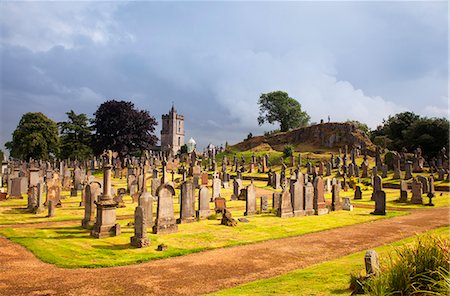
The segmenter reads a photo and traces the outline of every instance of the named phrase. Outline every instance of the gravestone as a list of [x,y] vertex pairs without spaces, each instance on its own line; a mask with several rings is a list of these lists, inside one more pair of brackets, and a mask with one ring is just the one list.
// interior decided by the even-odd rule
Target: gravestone
[[251,184],[247,186],[246,195],[246,210],[244,214],[245,216],[252,215],[256,214],[256,189],[253,183],[253,181]]
[[325,175],[327,176],[331,176],[332,166],[333,165],[329,162],[326,163],[325,171]]
[[151,187],[151,195],[154,197],[158,196],[157,195],[157,189],[161,186],[161,182],[160,178],[154,177],[152,178]]
[[314,181],[314,207],[315,215],[321,215],[329,213],[326,207],[324,193],[324,185],[322,177],[318,176],[317,176]]
[[413,177],[412,174],[412,162],[408,161],[405,164],[405,178],[403,179],[407,180],[412,178]]
[[123,208],[126,207],[125,204],[124,200],[123,202],[123,197],[124,197],[126,193],[126,189],[124,188],[118,188],[117,193],[118,194],[114,196],[113,200],[117,203],[117,207],[119,208]]
[[368,250],[365,255],[365,260],[364,258],[365,264],[366,273],[368,276],[375,275],[376,275],[380,272],[380,268],[378,255],[376,251],[372,250]]
[[403,202],[403,203],[407,202],[408,192],[408,186],[407,181],[403,180],[401,180],[400,183],[400,195],[399,202]]
[[342,208],[340,198],[340,189],[338,184],[334,184],[332,187],[332,197],[331,210],[334,211],[342,210]]
[[235,178],[233,182],[233,193],[231,197],[231,200],[237,200],[240,193],[240,191],[242,188],[242,181],[243,180]]
[[216,198],[220,197],[221,187],[221,180],[218,178],[214,177],[212,181],[212,200],[214,200]]
[[264,195],[260,197],[260,213],[267,213],[269,209],[268,202],[268,197],[265,195]]
[[354,199],[357,200],[361,200],[362,198],[362,192],[360,186],[356,186],[354,194]]
[[210,210],[209,203],[210,197],[209,192],[207,187],[202,185],[199,190],[199,198],[198,202],[199,204],[199,209],[196,214],[197,218],[200,219],[206,219],[209,215],[210,217]]
[[143,214],[143,220],[146,225],[146,227],[152,227],[154,223],[153,220],[153,198],[150,192],[144,191],[139,197],[138,202],[138,206],[142,208]]
[[414,178],[412,183],[411,186],[411,190],[412,194],[410,203],[411,202],[413,204],[423,204],[422,193],[422,188],[423,184],[416,178]]
[[153,227],[153,233],[155,234],[172,233],[177,232],[178,228],[176,221],[174,217],[173,202],[173,195],[176,193],[173,187],[167,184],[162,184],[157,192],[158,199],[157,208],[157,214],[155,223]]
[[273,176],[272,187],[275,189],[280,189],[281,187],[281,175],[277,173],[273,173],[272,176]]
[[280,208],[281,200],[281,193],[279,192],[274,192],[272,196],[272,207],[277,213]]
[[308,215],[314,215],[315,211],[314,210],[314,187],[311,182],[309,182],[305,185],[304,189],[305,201],[305,214]]
[[85,186],[84,190],[85,200],[84,219],[83,219],[81,224],[83,228],[87,229],[95,224],[95,220],[96,205],[95,202],[96,202],[101,189],[100,184],[96,182],[95,182]]
[[226,209],[226,202],[225,198],[219,197],[214,200],[215,206],[214,211],[217,213],[224,213],[224,212]]
[[21,187],[22,179],[24,177],[18,177],[16,178],[11,179],[11,188],[9,196],[9,198],[14,199],[23,199]]
[[233,227],[237,226],[237,222],[232,216],[231,212],[227,209],[225,208],[223,211],[221,222],[221,225],[225,225],[228,226]]
[[137,206],[135,210],[134,219],[134,236],[130,238],[130,244],[135,247],[140,248],[147,247],[150,245],[150,241],[148,237],[147,236],[147,225],[144,213],[144,209],[140,206]]
[[342,200],[342,210],[352,211],[353,209],[353,205],[352,205],[349,197],[343,197]]
[[291,182],[290,190],[292,207],[293,209],[293,215],[296,216],[303,216],[305,215],[304,206],[304,195],[303,193],[304,185],[303,175],[300,175],[300,179],[297,180],[293,182]]
[[421,175],[419,175],[416,177],[418,181],[422,183],[422,194],[427,194],[429,192],[429,188],[427,187],[429,187],[428,180],[427,178]]
[[386,195],[384,191],[382,190],[378,191],[374,191],[375,207],[375,208],[374,212],[371,212],[371,214],[376,215],[386,215]]
[[283,218],[288,218],[293,217],[293,209],[292,207],[291,196],[290,194],[285,188],[281,194],[280,205],[280,206],[277,213],[277,216]]
[[195,204],[194,193],[194,189],[192,181],[186,181],[181,184],[181,196],[180,213],[180,217],[177,221],[177,223],[181,224],[182,223],[190,223],[196,221]]
[[[374,175],[373,180],[373,192],[371,198],[372,201],[375,200],[375,192],[381,191],[382,189],[382,180],[381,176],[377,175]],[[374,168],[376,168],[375,166]]]
[[388,169],[388,164],[387,166],[386,164],[382,166],[382,178],[386,178],[387,177]]
[[202,174],[201,172],[201,185],[207,186],[208,184],[208,174],[207,172],[203,172]]
[[55,213],[55,208],[53,200],[49,200],[48,205],[48,213],[47,217],[54,217]]

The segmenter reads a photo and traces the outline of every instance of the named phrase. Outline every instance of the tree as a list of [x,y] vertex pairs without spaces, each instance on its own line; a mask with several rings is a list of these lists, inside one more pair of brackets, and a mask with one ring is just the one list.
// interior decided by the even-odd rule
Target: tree
[[302,111],[300,103],[296,100],[290,97],[286,92],[280,91],[277,91],[261,95],[258,102],[259,108],[258,124],[261,125],[266,122],[270,123],[279,122],[280,124],[280,130],[283,132],[288,131],[289,129],[306,126],[310,120],[310,116],[305,112]]
[[421,147],[423,153],[427,158],[436,157],[443,146],[449,151],[449,121],[444,118],[425,118],[427,117],[419,119],[409,126],[404,133],[405,141],[405,146],[411,151],[417,147]]
[[94,114],[93,127],[95,131],[93,146],[95,154],[99,154],[106,149],[110,149],[117,152],[122,156],[138,153],[143,150],[149,150],[159,139],[153,134],[157,123],[154,117],[150,116],[149,112],[145,110],[140,110],[136,109],[133,103],[122,101],[111,100],[102,103]]
[[[0,161],[1,163],[4,159],[4,153],[0,148]],[[2,171],[1,173],[3,173]]]
[[17,127],[13,133],[12,141],[5,144],[5,145],[10,152],[11,157],[23,160],[27,160],[31,158],[37,160],[48,160],[58,154],[60,142],[59,141],[57,124],[52,120],[46,117],[43,113],[39,112],[34,113],[30,112],[23,115]]
[[77,114],[72,110],[66,113],[68,117],[68,121],[64,122],[59,122],[58,125],[60,129],[61,138],[61,147],[60,158],[65,159],[72,158],[70,159],[84,160],[89,158],[92,154],[91,144],[92,132],[92,128],[89,124],[89,120],[86,114]]
[[415,121],[419,120],[420,116],[415,114],[411,112],[403,112],[393,116],[389,116],[388,120],[383,121],[383,126],[378,128],[372,135],[372,139],[376,136],[386,136],[392,141],[388,149],[393,149],[399,151],[405,146],[405,141],[404,134],[407,128],[412,125]]

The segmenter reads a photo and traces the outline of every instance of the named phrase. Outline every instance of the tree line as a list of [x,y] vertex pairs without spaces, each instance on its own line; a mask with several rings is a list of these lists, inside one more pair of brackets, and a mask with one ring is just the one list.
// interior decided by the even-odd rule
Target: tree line
[[17,127],[12,134],[12,141],[6,143],[5,147],[9,150],[12,158],[24,160],[35,159],[49,160],[55,158],[85,160],[95,155],[101,154],[104,150],[109,149],[118,152],[120,156],[131,155],[136,155],[143,151],[151,149],[157,143],[158,139],[154,134],[157,121],[148,111],[137,109],[132,102],[109,100],[99,106],[91,120],[85,113],[77,114],[72,110],[66,113],[67,121],[57,123],[40,112],[30,112],[23,115]]

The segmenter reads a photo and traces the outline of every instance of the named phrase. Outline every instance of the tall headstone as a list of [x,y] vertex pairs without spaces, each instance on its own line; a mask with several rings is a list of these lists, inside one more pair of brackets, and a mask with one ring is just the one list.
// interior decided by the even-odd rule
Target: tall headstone
[[134,218],[134,236],[130,238],[130,244],[135,247],[140,248],[147,247],[150,245],[150,241],[148,237],[147,236],[147,224],[145,220],[144,210],[141,206],[137,206],[135,210]]
[[199,209],[197,212],[197,218],[200,219],[206,219],[209,215],[210,217],[210,210],[209,203],[210,197],[208,189],[206,186],[201,186],[199,190],[199,195],[198,199]]
[[214,200],[216,198],[220,197],[221,187],[221,182],[220,178],[216,178],[214,175],[212,182],[212,200]]
[[274,211],[276,211],[277,214],[280,208],[281,200],[281,193],[279,192],[274,192],[272,196],[272,207]]
[[262,195],[260,198],[260,213],[267,213],[269,210],[268,201],[268,197],[266,195]]
[[182,223],[190,223],[196,221],[195,204],[194,193],[194,189],[192,181],[186,181],[181,184],[181,198],[180,213],[180,217],[177,221],[177,223],[181,224]]
[[314,207],[314,187],[312,183],[310,182],[309,182],[305,185],[304,189],[305,201],[305,214],[308,215],[314,215],[315,212]]
[[321,215],[329,213],[326,207],[324,193],[324,185],[322,177],[318,176],[317,176],[314,181],[314,207],[315,215]]
[[332,184],[332,197],[331,210],[334,211],[342,210],[342,208],[340,198],[340,189],[338,184],[334,184],[333,186]]
[[356,186],[354,194],[354,198],[355,200],[359,200],[362,199],[362,192],[360,186]]
[[411,186],[411,193],[412,191],[411,202],[413,204],[423,204],[422,193],[422,188],[423,184],[416,178],[414,178],[412,183]]
[[408,161],[405,164],[405,180],[411,179],[413,177],[412,174],[412,162]]
[[370,214],[379,215],[386,215],[386,195],[384,191],[382,190],[378,191],[374,191],[375,206],[375,210]]
[[293,211],[290,194],[285,188],[281,194],[280,205],[280,206],[277,213],[277,216],[283,218],[288,218],[293,217]]
[[401,180],[400,183],[400,195],[399,202],[403,202],[403,203],[407,202],[408,194],[408,186],[407,181],[403,180]]
[[253,181],[251,184],[247,186],[246,195],[246,210],[244,214],[245,216],[252,215],[256,214],[256,189],[253,183]]
[[233,193],[231,197],[232,200],[237,200],[240,193],[240,191],[242,188],[242,180],[237,178],[235,178],[233,182]]
[[303,193],[304,185],[303,175],[300,175],[301,178],[296,180],[295,181],[291,183],[290,189],[291,199],[293,210],[293,215],[296,216],[303,216],[305,215],[304,206],[304,195]]
[[173,187],[167,184],[163,184],[158,190],[157,194],[158,198],[157,211],[157,215],[155,223],[153,227],[153,234],[170,233],[177,232],[178,228],[176,221],[174,217],[173,202],[173,196],[175,193]]
[[84,214],[84,218],[81,223],[83,228],[87,229],[95,224],[95,216],[96,206],[95,202],[97,199],[101,189],[100,184],[96,182],[94,182],[85,186],[84,190],[85,202],[84,207],[85,205]]

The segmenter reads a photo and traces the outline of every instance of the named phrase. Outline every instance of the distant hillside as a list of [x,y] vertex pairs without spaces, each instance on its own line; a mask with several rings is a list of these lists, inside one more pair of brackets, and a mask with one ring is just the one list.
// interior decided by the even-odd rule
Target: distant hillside
[[366,135],[350,123],[323,123],[307,127],[297,129],[287,132],[274,134],[266,136],[256,136],[232,146],[229,148],[241,151],[254,150],[254,151],[271,149],[281,151],[286,144],[290,144],[294,145],[297,151],[305,151],[313,149],[325,150],[343,148],[348,145],[349,149],[354,146],[362,148],[366,148],[371,152],[375,150],[375,146]]

